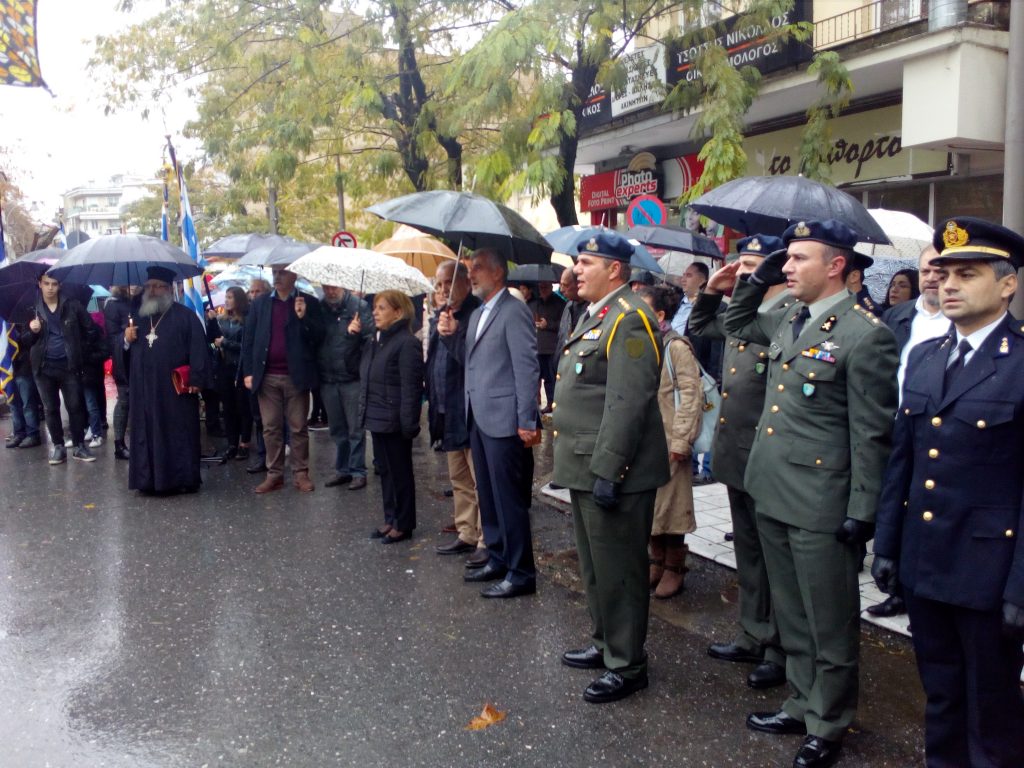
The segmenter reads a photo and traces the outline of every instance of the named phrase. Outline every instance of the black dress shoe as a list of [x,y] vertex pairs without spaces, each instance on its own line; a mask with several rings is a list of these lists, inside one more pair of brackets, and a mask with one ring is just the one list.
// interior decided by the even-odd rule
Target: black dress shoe
[[764,689],[779,686],[786,683],[786,672],[784,667],[774,662],[766,661],[757,666],[747,677],[747,685],[752,688],[757,689]]
[[453,541],[448,544],[435,547],[435,552],[439,555],[455,555],[473,551],[476,549],[476,545],[468,543],[457,537]]
[[371,539],[378,539],[382,538],[388,534],[392,529],[390,524],[383,529],[377,528],[372,531],[369,537]]
[[482,590],[480,594],[485,598],[511,598],[535,594],[536,590],[536,586],[535,582],[529,582],[525,584],[515,584],[507,580],[502,580],[501,582],[492,585]]
[[794,759],[793,768],[828,768],[837,762],[841,751],[841,741],[831,741],[815,736],[807,736]]
[[329,480],[324,483],[325,487],[336,487],[345,484],[352,482],[352,475],[337,475],[330,480]]
[[465,582],[479,582],[494,581],[503,579],[507,572],[506,568],[489,564],[480,568],[468,571],[464,574],[463,578]]
[[349,486],[347,490],[352,491],[358,490],[366,488],[367,484],[367,480],[365,476],[358,476],[353,479]]
[[11,435],[6,439],[5,443],[5,447],[9,449],[13,449],[18,448],[25,439],[24,437],[19,436],[15,435]]
[[716,659],[733,662],[760,664],[763,659],[761,655],[750,651],[739,646],[734,643],[713,643],[708,647],[707,652],[709,656]]
[[777,712],[754,712],[747,717],[746,724],[749,729],[757,731],[776,735],[795,734],[806,734],[806,726],[804,721],[792,717],[781,710]]
[[395,535],[396,531],[394,529],[387,534],[381,536],[381,544],[393,544],[411,539],[413,535],[412,531],[399,532],[398,535]]
[[867,612],[873,616],[882,617],[890,617],[898,615],[905,614],[907,611],[904,599],[898,595],[894,595],[889,597],[881,603],[868,607]]
[[19,448],[25,449],[39,447],[42,443],[41,439],[39,435],[26,437],[20,444]]
[[648,679],[645,673],[637,678],[627,679],[612,671],[606,671],[602,676],[592,682],[585,690],[583,696],[584,700],[591,703],[608,703],[622,699],[648,686]]
[[593,645],[586,647],[587,648],[566,651],[562,655],[561,660],[564,665],[575,668],[588,669],[604,669],[603,652]]
[[124,442],[115,440],[114,447],[114,457],[118,460],[130,460],[130,455],[128,449]]
[[487,549],[478,547],[476,551],[468,557],[465,563],[465,568],[470,570],[482,568],[487,565],[490,559],[489,553]]

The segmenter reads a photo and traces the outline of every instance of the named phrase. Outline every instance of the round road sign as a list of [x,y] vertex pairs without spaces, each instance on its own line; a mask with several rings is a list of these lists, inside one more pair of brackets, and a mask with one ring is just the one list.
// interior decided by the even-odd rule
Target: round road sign
[[663,202],[654,195],[641,195],[630,202],[626,212],[626,218],[630,226],[658,226],[664,224],[667,219],[667,210]]
[[352,233],[345,231],[339,231],[333,235],[331,242],[334,247],[342,247],[353,248],[357,247],[357,242],[356,238]]

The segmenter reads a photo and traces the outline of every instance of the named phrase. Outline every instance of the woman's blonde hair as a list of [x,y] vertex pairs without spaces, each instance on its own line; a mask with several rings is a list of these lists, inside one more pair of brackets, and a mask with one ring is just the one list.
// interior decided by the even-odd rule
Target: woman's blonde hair
[[385,290],[376,294],[374,302],[380,301],[384,301],[392,310],[400,312],[403,320],[405,320],[411,331],[415,313],[414,308],[410,298],[399,291],[395,290]]

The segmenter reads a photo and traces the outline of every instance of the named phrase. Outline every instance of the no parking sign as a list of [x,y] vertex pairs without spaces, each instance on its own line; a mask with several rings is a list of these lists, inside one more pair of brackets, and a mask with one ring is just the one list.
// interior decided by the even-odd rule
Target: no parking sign
[[667,221],[667,210],[663,202],[657,197],[653,195],[642,195],[631,200],[626,212],[626,219],[630,226],[661,226]]
[[340,247],[355,248],[357,245],[357,241],[354,235],[346,231],[338,231],[332,238],[332,245],[336,247]]

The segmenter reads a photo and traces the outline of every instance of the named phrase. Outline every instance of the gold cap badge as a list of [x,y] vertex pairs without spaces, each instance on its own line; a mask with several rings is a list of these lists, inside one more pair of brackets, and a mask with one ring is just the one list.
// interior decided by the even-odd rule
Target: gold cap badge
[[966,230],[958,226],[954,220],[949,220],[946,225],[943,234],[943,242],[947,248],[966,245],[969,241],[969,236]]
[[762,251],[762,246],[758,239],[754,238],[747,244],[746,249],[747,251],[758,252]]
[[794,230],[794,236],[803,238],[804,237],[809,237],[811,234],[811,232],[805,221],[799,222]]
[[592,237],[589,241],[585,246],[586,250],[595,252],[599,250],[599,247],[596,238]]

